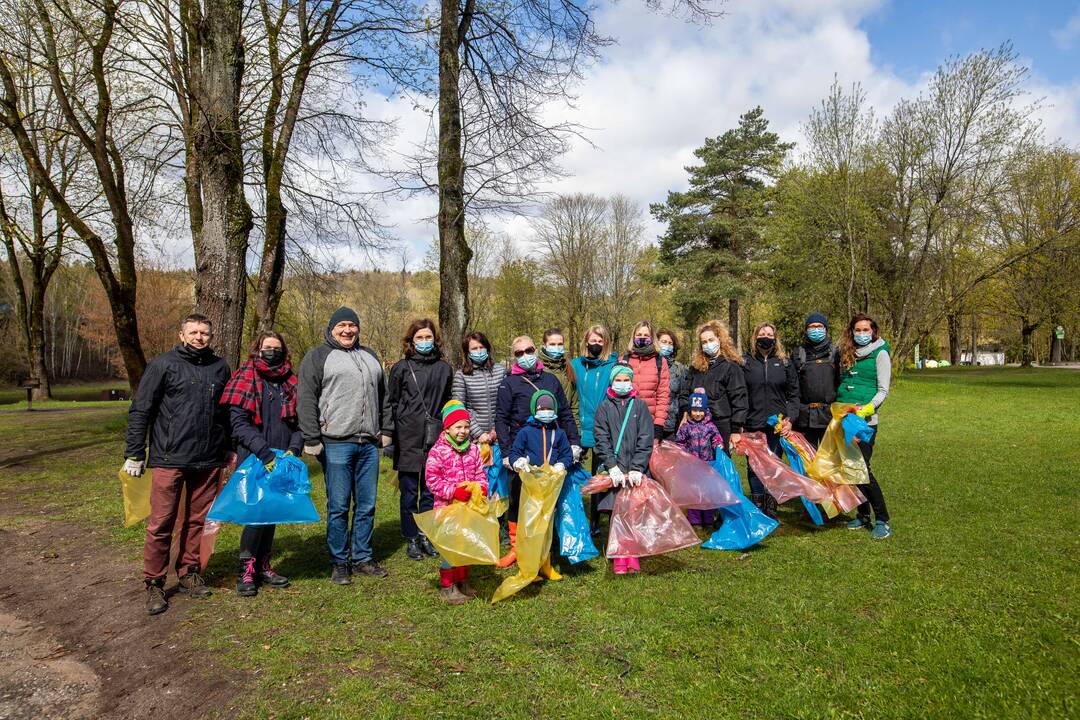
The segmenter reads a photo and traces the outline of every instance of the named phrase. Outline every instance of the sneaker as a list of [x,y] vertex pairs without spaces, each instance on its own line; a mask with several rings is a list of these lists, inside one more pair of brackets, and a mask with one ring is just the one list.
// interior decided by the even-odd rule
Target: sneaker
[[871,532],[871,537],[876,540],[886,539],[892,535],[890,522],[878,520]]
[[241,558],[239,574],[236,586],[236,590],[237,594],[243,597],[251,597],[257,595],[257,588],[255,580],[255,557]]
[[260,565],[258,579],[262,584],[275,588],[281,588],[288,587],[290,583],[288,578],[277,573],[270,564],[269,558],[264,558]]
[[179,583],[177,589],[178,592],[185,593],[197,598],[209,597],[212,593],[199,573],[195,572],[189,572],[179,578]]
[[163,585],[157,582],[149,582],[146,586],[146,594],[145,603],[146,609],[149,615],[156,615],[164,612],[168,607],[168,602],[164,594]]
[[424,552],[421,546],[419,537],[407,539],[406,555],[409,559],[418,561],[424,559]]
[[384,568],[374,561],[361,562],[353,563],[352,570],[354,574],[366,575],[371,577],[382,578],[388,576],[388,572]]
[[871,525],[869,517],[863,516],[859,516],[854,519],[849,521],[846,525],[847,530],[857,530],[870,529]]
[[352,582],[349,566],[345,564],[332,565],[331,582],[338,585],[350,585]]
[[422,535],[419,539],[420,541],[420,548],[423,553],[429,557],[436,558],[434,557],[439,557],[439,553],[427,537]]
[[470,599],[462,594],[454,584],[448,587],[440,587],[439,592],[440,598],[451,605],[462,605]]

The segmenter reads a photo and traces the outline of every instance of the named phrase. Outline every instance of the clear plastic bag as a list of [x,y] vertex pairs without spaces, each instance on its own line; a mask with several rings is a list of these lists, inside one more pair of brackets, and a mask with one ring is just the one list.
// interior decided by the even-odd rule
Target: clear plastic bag
[[206,519],[222,523],[229,522],[244,525],[260,525],[319,522],[320,517],[309,496],[311,487],[306,466],[300,459],[275,449],[276,460],[273,471],[269,473],[257,456],[251,455],[234,471],[212,506]]
[[674,503],[682,509],[710,510],[718,507],[738,504],[739,500],[723,477],[708,463],[694,456],[676,444],[666,440],[660,442],[653,452],[650,461],[650,472],[654,479],[663,486]]
[[454,502],[427,512],[414,514],[414,518],[419,529],[437,549],[446,562],[454,566],[494,564],[499,559],[499,524],[498,519],[502,509],[498,500],[486,498],[478,482],[466,482],[471,497],[468,502]]
[[148,470],[138,477],[132,476],[120,469],[118,476],[122,486],[123,501],[125,518],[124,525],[126,527],[134,525],[147,519],[150,514],[150,499],[152,480],[152,473]]
[[742,491],[740,475],[731,460],[723,451],[718,450],[712,467],[723,476],[739,500],[738,504],[719,508],[723,524],[701,546],[706,549],[725,550],[744,550],[757,544],[777,528],[779,523],[764,514],[746,498]]
[[606,555],[610,558],[637,558],[670,552],[698,545],[700,541],[684,514],[668,495],[662,486],[650,478],[644,476],[637,487],[622,487],[616,494],[610,522],[610,529]]
[[553,532],[553,516],[566,473],[555,471],[549,464],[520,474],[522,485],[519,507],[516,542],[517,574],[506,578],[491,597],[493,603],[511,596],[527,586],[538,576],[541,564],[550,556]]
[[559,539],[560,554],[572,565],[597,557],[599,552],[592,540],[589,523],[582,499],[582,489],[590,479],[588,472],[579,464],[574,464],[564,480],[558,503],[555,518],[555,529]]

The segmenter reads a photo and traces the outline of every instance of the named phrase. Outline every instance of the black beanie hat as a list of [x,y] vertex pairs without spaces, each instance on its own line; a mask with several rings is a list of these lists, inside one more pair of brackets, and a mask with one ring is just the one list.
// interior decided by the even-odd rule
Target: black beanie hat
[[808,315],[804,324],[804,328],[813,323],[820,323],[824,325],[827,330],[828,328],[828,321],[825,315],[819,312],[814,312]]
[[348,307],[343,306],[334,311],[328,323],[327,329],[332,330],[339,322],[350,321],[359,327],[360,323],[358,316],[354,310]]

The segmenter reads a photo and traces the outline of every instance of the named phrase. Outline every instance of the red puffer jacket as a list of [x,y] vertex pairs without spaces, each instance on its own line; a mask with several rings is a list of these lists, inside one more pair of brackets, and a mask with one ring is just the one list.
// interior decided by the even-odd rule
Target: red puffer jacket
[[666,423],[670,398],[670,382],[668,365],[657,354],[653,353],[642,357],[632,353],[623,357],[622,361],[634,370],[633,385],[639,399],[645,402],[655,424],[662,426]]

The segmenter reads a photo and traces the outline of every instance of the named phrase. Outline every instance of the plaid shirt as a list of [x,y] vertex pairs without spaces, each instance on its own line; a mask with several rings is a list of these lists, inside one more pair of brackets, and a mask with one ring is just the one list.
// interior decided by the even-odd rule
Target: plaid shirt
[[232,376],[227,384],[220,400],[220,404],[239,406],[251,414],[255,425],[259,426],[262,424],[260,411],[264,376],[270,381],[281,384],[282,392],[282,419],[295,420],[297,416],[296,389],[297,379],[288,360],[278,367],[270,367],[260,358],[246,361]]

